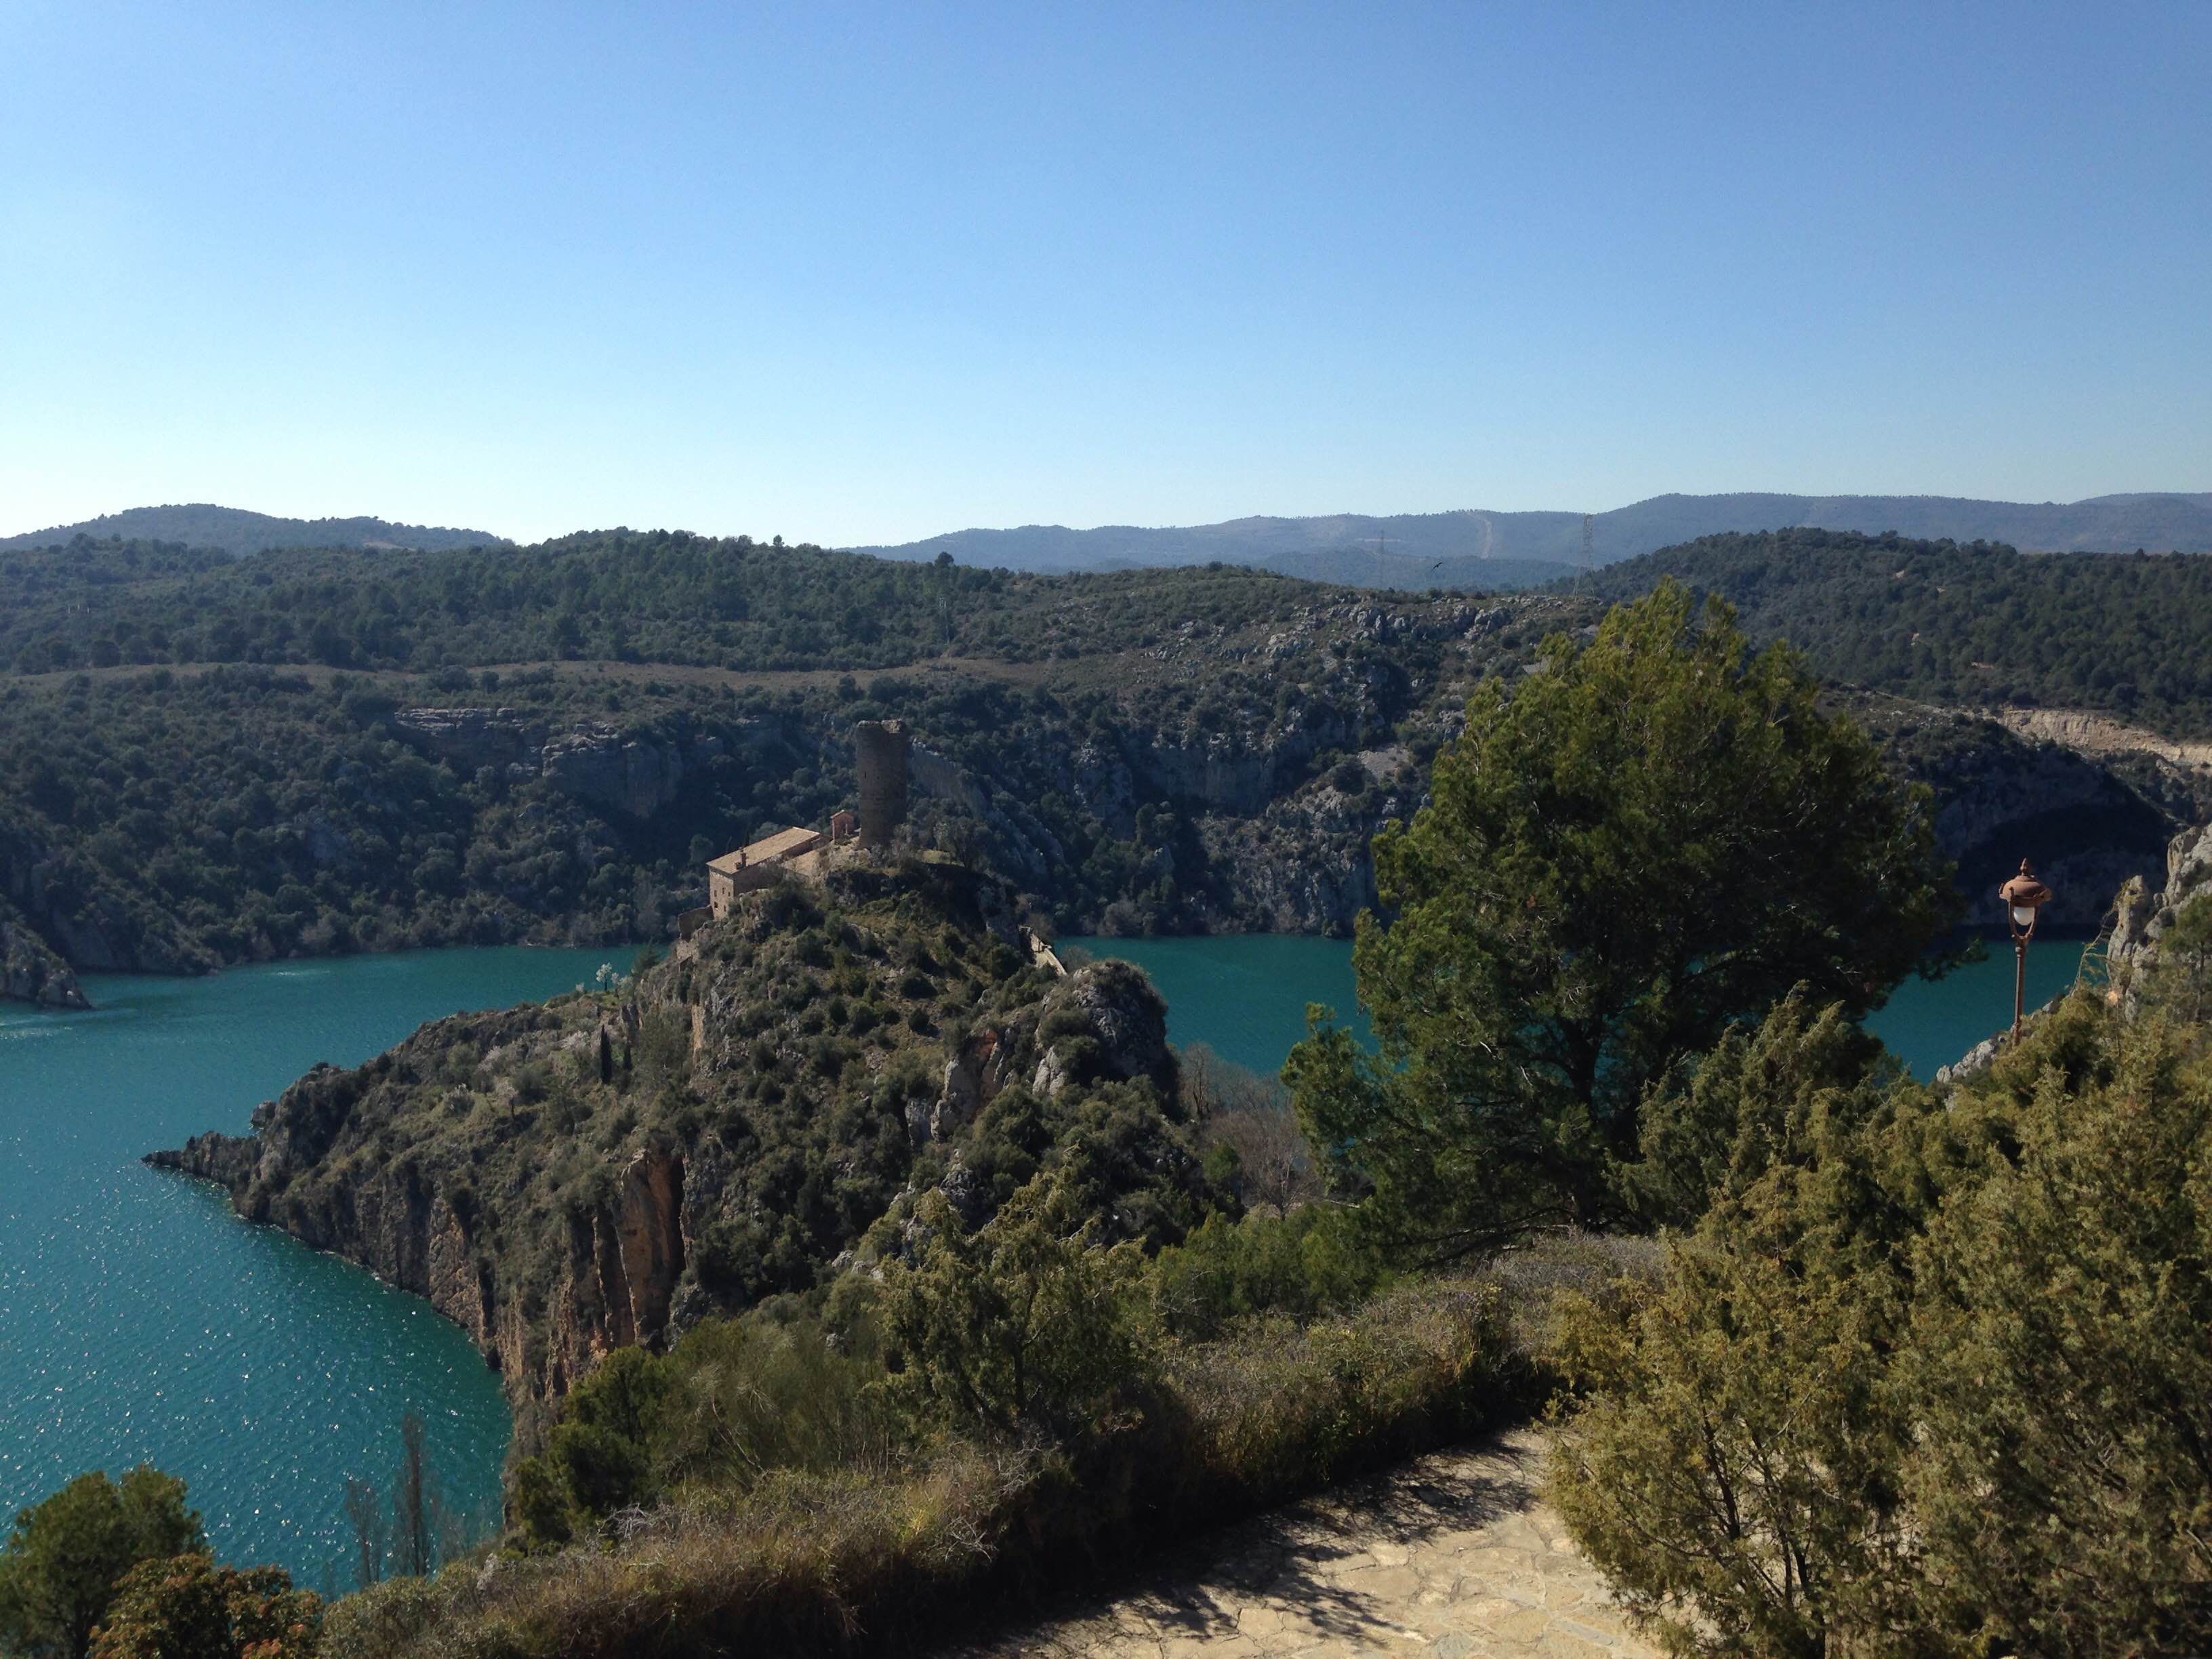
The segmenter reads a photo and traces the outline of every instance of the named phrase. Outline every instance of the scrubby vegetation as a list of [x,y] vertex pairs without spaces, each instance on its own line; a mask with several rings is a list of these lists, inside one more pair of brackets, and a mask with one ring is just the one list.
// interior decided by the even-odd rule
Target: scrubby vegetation
[[1729,1156],[1712,1208],[1668,1252],[1663,1277],[1620,1310],[1582,1309],[1571,1318],[1570,1367],[1584,1394],[1565,1413],[1554,1488],[1575,1534],[1674,1653],[1750,1656],[1863,1651],[2106,1655],[2201,1651],[2211,1639],[2212,1516],[2212,1084],[2203,1028],[2125,1020],[2084,993],[1965,1089],[1945,1095],[1852,1063],[1802,1007],[1785,1007],[1729,1059],[1702,1109]]
[[[823,1313],[778,1307],[700,1327],[662,1358],[626,1350],[579,1389],[546,1453],[517,1470],[518,1505],[532,1548],[488,1573],[462,1572],[346,1599],[331,1613],[324,1654],[683,1655],[717,1650],[828,1652],[895,1650],[903,1640],[972,1623],[980,1597],[1026,1595],[1138,1555],[1167,1538],[1527,1409],[1533,1371],[1510,1339],[1499,1287],[1479,1279],[1426,1281],[1306,1319],[1263,1315],[1211,1341],[1181,1337],[1163,1304],[1180,1249],[1152,1259],[1086,1239],[1063,1185],[1042,1176],[971,1237],[945,1226],[912,1262],[844,1285]],[[1235,1231],[1258,1255],[1285,1223],[1253,1218]]]

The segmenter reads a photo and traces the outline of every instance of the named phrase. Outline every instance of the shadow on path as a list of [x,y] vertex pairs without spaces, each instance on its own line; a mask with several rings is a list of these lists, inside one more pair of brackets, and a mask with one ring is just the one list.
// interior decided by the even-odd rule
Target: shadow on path
[[1126,1583],[1120,1591],[1036,1608],[1018,1633],[1012,1620],[988,1639],[938,1650],[941,1659],[1009,1659],[1012,1655],[1095,1656],[1164,1651],[1193,1642],[1225,1642],[1257,1652],[1258,1626],[1295,1623],[1301,1645],[1331,1638],[1355,1642],[1407,1638],[1407,1560],[1427,1546],[1483,1533],[1534,1508],[1541,1447],[1531,1436],[1510,1435],[1425,1459],[1202,1535]]

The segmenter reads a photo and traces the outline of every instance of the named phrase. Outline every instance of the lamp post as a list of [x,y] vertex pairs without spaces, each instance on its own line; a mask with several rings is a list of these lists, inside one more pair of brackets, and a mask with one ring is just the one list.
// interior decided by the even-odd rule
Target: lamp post
[[2002,885],[1998,893],[2005,905],[2015,953],[2015,989],[2012,1039],[2015,1047],[2020,1040],[2023,1015],[2025,961],[2028,942],[2033,936],[2039,908],[2054,896],[2052,890],[2035,878],[2027,860],[2022,860],[2018,874]]

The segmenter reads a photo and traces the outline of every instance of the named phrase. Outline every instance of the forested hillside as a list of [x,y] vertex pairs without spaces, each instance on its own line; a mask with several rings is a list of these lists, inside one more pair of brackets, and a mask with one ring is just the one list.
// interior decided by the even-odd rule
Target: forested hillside
[[616,532],[569,537],[527,549],[431,553],[293,552],[226,564],[173,546],[117,543],[0,556],[0,659],[23,673],[119,664],[240,662],[423,669],[594,659],[756,670],[887,668],[948,652],[1020,663],[1158,646],[1188,626],[1238,627],[1290,617],[1317,599],[1349,599],[1265,573],[1212,568],[1048,580],[999,570],[903,563],[822,550],[665,532]]
[[[613,532],[518,550],[427,554],[276,553],[242,562],[163,544],[107,544],[1,556],[0,750],[0,890],[15,994],[68,998],[56,957],[81,969],[186,970],[227,962],[411,945],[665,938],[670,917],[699,898],[702,859],[784,824],[817,823],[853,796],[851,723],[903,716],[920,735],[913,835],[1006,876],[1059,927],[1115,933],[1345,929],[1375,896],[1368,842],[1382,821],[1413,811],[1474,685],[1528,672],[1548,634],[1586,629],[1602,609],[1593,595],[1374,595],[1229,567],[1048,578],[676,534]],[[1953,569],[2003,574],[2033,599],[2043,570],[2073,567],[2072,610],[2052,614],[2053,662],[2090,682],[2106,666],[2162,696],[2205,659],[2188,628],[2200,566],[2170,560],[2033,561],[2006,552],[1799,535],[1800,567],[1734,543],[1687,549],[1685,567],[1738,596],[1754,632],[1787,629],[1827,676],[1962,703],[1926,667],[1998,648],[1975,632],[1895,663],[1879,651],[1892,592],[1940,606]],[[2091,922],[2126,875],[2154,870],[2166,836],[2203,807],[2193,776],[2146,759],[2111,763],[2028,744],[1992,724],[1881,697],[1856,703],[1897,764],[1937,791],[1942,839],[1977,892],[2030,848],[2048,866],[2071,922]],[[1810,591],[1855,580],[1868,617],[1831,629]],[[2138,720],[2188,714],[2184,701],[2125,705]],[[1867,560],[1923,578],[1865,583]],[[1622,587],[1656,574],[1656,560],[1607,575]]]
[[1599,572],[1593,591],[1611,600],[1642,592],[1667,574],[1729,599],[1754,635],[1787,639],[1805,651],[1821,676],[1934,703],[1980,707],[2006,705],[2094,709],[2175,738],[2212,734],[2212,559],[2194,556],[2025,555],[2009,547],[1796,529],[1765,534],[1711,536]]
[[331,547],[447,549],[479,545],[507,545],[507,539],[482,531],[401,524],[367,516],[307,520],[282,517],[205,503],[132,508],[85,521],[0,538],[0,550],[35,548],[66,544],[81,536],[94,539],[137,538],[167,541],[241,556],[279,548]]
[[[921,656],[920,634],[947,615],[933,605],[901,626],[895,586],[872,644],[839,634],[848,602],[834,582],[776,584],[781,550],[757,550],[759,604],[727,649],[788,662],[785,629],[811,632],[808,661],[864,665],[859,673],[556,661],[523,669],[361,673],[313,664],[100,668],[0,682],[0,894],[78,967],[172,969],[301,953],[449,942],[659,938],[674,911],[698,900],[703,859],[783,824],[819,822],[853,798],[852,722],[902,715],[922,734],[914,833],[1015,878],[1060,925],[1123,930],[1342,927],[1370,896],[1364,843],[1383,814],[1403,807],[1453,706],[1448,684],[1522,661],[1564,612],[1558,601],[1523,600],[1526,614],[1439,599],[1381,609],[1306,586],[1236,571],[1047,586],[963,572],[905,573],[933,586],[971,582],[953,625],[1008,641],[1000,656],[929,659],[921,670],[867,669],[869,656]],[[676,652],[696,623],[683,609],[696,550],[643,539],[570,567],[602,586],[591,627]],[[384,617],[389,649],[440,653],[484,628],[542,626],[548,610],[518,602],[501,617],[398,605],[379,574],[338,592],[323,619]],[[201,581],[191,638],[249,629],[209,595],[276,592],[223,571],[143,582],[146,590]],[[135,590],[79,589],[88,617],[129,614]],[[795,552],[787,568],[805,572],[874,562]],[[289,622],[281,605],[246,614]]]

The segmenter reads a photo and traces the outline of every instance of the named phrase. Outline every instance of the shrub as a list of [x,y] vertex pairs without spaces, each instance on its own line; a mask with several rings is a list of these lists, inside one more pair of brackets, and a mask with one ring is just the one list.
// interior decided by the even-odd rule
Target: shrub
[[517,1067],[512,1077],[516,1104],[526,1106],[536,1104],[547,1099],[554,1091],[556,1081],[550,1068],[544,1061],[532,1061]]
[[[1774,1127],[1774,1153],[1753,1179],[1726,1184],[1696,1232],[1671,1249],[1659,1281],[1610,1311],[1587,1303],[1563,1321],[1565,1364],[1589,1396],[1567,1415],[1553,1461],[1553,1494],[1578,1543],[1613,1578],[1626,1603],[1674,1653],[1735,1656],[1891,1650],[1905,1632],[1928,1654],[2185,1652],[2212,1646],[2212,1553],[2204,1524],[2212,1507],[2212,1365],[2203,1337],[2212,1318],[2212,1074],[2197,1034],[2150,1020],[2130,1027],[2093,994],[2077,994],[1976,1081],[1945,1097],[1893,1079],[1872,1103],[1802,1090],[1806,1066],[1739,1067],[1743,1128]],[[1817,1049],[1820,1033],[1783,1009],[1744,1054]]]
[[969,1237],[940,1193],[927,1194],[915,1213],[930,1239],[914,1267],[895,1267],[885,1279],[885,1317],[889,1338],[904,1363],[896,1379],[903,1395],[921,1411],[961,1426],[1007,1434],[1030,1427],[1065,1434],[1129,1409],[1148,1383],[1152,1361],[1134,1291],[1144,1261],[1133,1247],[1091,1248],[1091,1227],[1067,1182],[1042,1176],[1015,1194],[990,1223]]
[[112,1607],[91,1649],[91,1659],[314,1659],[319,1650],[321,1601],[313,1592],[294,1589],[288,1574],[272,1566],[241,1570],[219,1566],[205,1553],[189,1553],[143,1563],[119,1581]]
[[1169,1330],[1184,1337],[1211,1338],[1240,1319],[1267,1313],[1303,1317],[1354,1304],[1374,1290],[1382,1277],[1382,1262],[1338,1207],[1308,1206],[1281,1217],[1253,1215],[1236,1223],[1218,1212],[1209,1217],[1178,1246],[1162,1250],[1148,1280],[1158,1315]]

